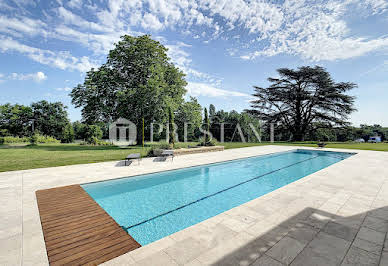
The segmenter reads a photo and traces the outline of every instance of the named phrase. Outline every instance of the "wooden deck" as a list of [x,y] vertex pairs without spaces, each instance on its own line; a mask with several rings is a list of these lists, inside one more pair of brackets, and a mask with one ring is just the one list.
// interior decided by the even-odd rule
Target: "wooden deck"
[[140,247],[140,245],[115,222],[83,189],[79,184],[69,186],[37,191],[36,194],[48,258],[50,265],[84,265],[82,264],[95,265],[104,262]]

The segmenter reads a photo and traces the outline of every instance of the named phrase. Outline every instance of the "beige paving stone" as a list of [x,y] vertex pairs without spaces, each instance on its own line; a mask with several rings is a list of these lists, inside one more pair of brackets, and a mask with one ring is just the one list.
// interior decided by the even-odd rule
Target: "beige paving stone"
[[6,238],[1,238],[0,241],[0,265],[21,265],[22,261],[22,236],[23,235],[19,234]]
[[343,206],[340,204],[335,203],[328,201],[317,209],[319,209],[319,210],[327,212],[331,214],[334,214],[338,212],[338,210]]
[[167,254],[164,252],[160,251],[150,256],[145,258],[136,263],[137,265],[146,266],[153,266],[158,265],[169,266],[173,266],[180,265],[176,262]]
[[342,264],[340,264],[344,266],[347,265],[372,265],[379,265],[379,262],[380,256],[371,253],[355,247],[351,247],[348,252],[344,259]]
[[385,220],[387,220],[388,222],[388,209],[386,206],[385,208],[375,209],[370,211],[368,214],[370,216],[378,218]]
[[208,250],[208,248],[200,243],[201,242],[197,241],[193,238],[188,238],[178,242],[164,250],[172,259],[180,264],[184,264],[194,259],[199,255],[204,252]]
[[273,202],[274,203],[269,203],[269,201],[264,201],[266,202],[261,202],[255,205],[249,207],[253,210],[262,216],[265,217],[277,212],[286,206]]
[[311,249],[315,252],[319,253],[319,257],[324,257],[329,260],[333,262],[338,263],[342,260],[346,253],[351,243],[343,239],[332,236],[321,231],[308,245],[307,247]]
[[281,226],[276,226],[264,234],[261,235],[261,238],[268,242],[269,245],[272,246],[274,245],[286,235],[290,230],[289,228],[285,228]]
[[251,219],[257,220],[261,220],[267,217],[258,212],[248,207],[244,204],[222,213],[228,216],[230,216],[234,218],[241,216],[243,218],[248,217]]
[[354,238],[356,235],[358,231],[357,229],[349,227],[333,222],[329,222],[322,231],[333,236],[335,236],[346,240],[351,242]]
[[380,255],[381,252],[383,248],[383,246],[369,241],[358,238],[356,238],[353,243],[352,246],[354,246],[363,250],[376,254],[376,255]]
[[[358,154],[270,193],[237,207],[235,212],[258,220],[247,228],[241,220],[237,222],[229,220],[229,230],[237,229],[240,233],[224,240],[222,233],[223,229],[215,230],[216,225],[225,229],[226,225],[219,224],[226,219],[233,217],[221,214],[195,225],[209,233],[209,238],[201,236],[194,238],[195,234],[177,235],[175,239],[171,236],[124,255],[134,260],[123,260],[120,266],[147,258],[152,262],[166,262],[174,265],[175,261],[166,253],[160,256],[161,250],[173,245],[180,236],[182,239],[190,237],[211,248],[199,255],[206,261],[194,260],[203,264],[220,261],[228,254],[236,254],[235,258],[243,264],[252,260],[244,260],[249,252],[257,254],[276,244],[285,234],[289,233],[288,237],[296,239],[296,235],[290,235],[300,220],[304,220],[314,212],[331,216],[334,222],[358,229],[363,222],[367,211],[373,208],[380,208],[369,213],[369,217],[388,220],[388,168],[384,167],[388,161],[388,153],[369,151],[356,151]],[[26,265],[47,265],[47,259],[35,200],[35,191],[39,189],[98,181],[179,168],[281,151],[295,149],[295,147],[277,146],[263,146],[229,150],[206,154],[177,156],[173,163],[154,163],[151,158],[144,159],[141,164],[128,167],[116,167],[117,162],[107,162],[95,164],[67,166],[6,173],[0,173],[0,196],[0,216],[4,218],[3,213],[12,210],[23,214],[23,252],[21,261]],[[333,248],[322,240],[322,249],[307,247],[292,262],[312,262],[304,265],[313,265],[326,261],[326,266],[339,261],[321,256]],[[14,266],[18,261],[10,251],[4,258]],[[363,226],[379,232],[377,225],[369,220]],[[20,233],[19,226],[12,227],[4,226],[6,232]],[[364,249],[371,248],[363,243],[364,239],[360,239],[358,245],[364,244]],[[252,212],[245,212],[238,207],[249,208]],[[305,231],[303,236],[308,240],[310,236]],[[269,257],[262,255],[256,262]],[[333,258],[337,258],[336,253],[340,253],[338,247]],[[259,241],[255,244],[249,244],[254,240]],[[272,217],[268,221],[263,222],[267,217]],[[239,251],[243,246],[247,246],[243,251]],[[23,176],[23,191],[21,188]],[[254,250],[259,246],[259,252]],[[3,245],[8,245],[7,240]],[[311,243],[318,241],[313,239]],[[154,254],[156,259],[152,261]]]
[[298,255],[290,265],[293,266],[308,266],[312,265],[317,266],[335,266],[339,265],[339,261],[326,256],[321,255],[320,252],[315,251],[311,248],[307,247]]
[[256,220],[251,220],[250,222],[246,221],[248,220],[244,221],[230,217],[223,220],[220,224],[224,225],[230,229],[236,232],[241,232],[245,230],[251,226],[255,224]]
[[385,233],[388,231],[388,221],[386,220],[385,220],[371,216],[366,216],[365,221],[364,219],[363,226],[364,226],[377,231]]
[[385,251],[383,252],[382,253],[380,261],[380,264],[378,265],[383,266],[384,266],[388,265],[388,252]]
[[332,217],[333,221],[340,224],[358,229],[361,225],[363,222],[366,215],[366,213],[361,212],[361,213],[357,211],[356,213],[352,212],[352,214],[342,214],[344,213],[339,214],[337,213],[338,214]]
[[[191,237],[199,237],[203,235],[209,235],[210,233],[210,231],[205,227],[201,225],[203,224],[198,224],[191,226],[175,233],[171,235],[170,236],[171,239],[178,242]],[[218,228],[215,226],[213,226],[213,228]]]
[[177,242],[175,241],[169,237],[166,237],[162,239],[137,249],[130,252],[131,256],[135,261],[139,261],[154,254],[175,244]]
[[302,243],[292,238],[286,236],[273,246],[270,250],[266,252],[266,256],[267,255],[277,260],[286,264],[287,264],[291,263],[294,259],[303,249],[306,245],[305,243]]
[[206,264],[201,263],[199,260],[195,259],[189,262],[184,264],[184,266],[203,266]]
[[283,264],[279,262],[268,256],[264,255],[258,259],[252,264],[250,265],[255,266],[283,266]]
[[225,256],[239,250],[240,246],[236,238],[233,238],[227,241],[226,241],[221,245],[219,245],[213,248],[208,251],[203,253],[196,258],[202,263],[206,265],[210,265],[216,263],[220,260],[223,260]]
[[230,217],[223,213],[221,213],[204,221],[197,224],[198,225],[199,225],[206,228],[211,228],[220,223],[224,220]]
[[359,231],[357,235],[357,238],[363,239],[380,245],[383,245],[385,238],[385,234],[368,228],[366,227],[362,227]]
[[126,253],[126,254],[120,256],[106,262],[100,265],[107,266],[115,266],[124,265],[122,266],[129,265],[134,265],[135,263],[134,259],[130,256],[130,253]]
[[307,244],[308,243],[315,237],[319,230],[311,226],[303,224],[298,224],[300,225],[290,230],[287,236],[291,237],[299,241],[299,242]]
[[327,213],[323,214],[315,212],[316,213],[311,214],[308,218],[303,221],[305,223],[315,228],[321,229],[325,227],[326,224],[330,221],[331,221],[331,215]]
[[221,224],[212,227],[208,227],[206,231],[198,231],[197,234],[193,234],[192,237],[198,241],[204,246],[209,249],[221,244],[230,239],[236,236],[238,233],[225,226]]
[[242,240],[240,247],[232,252],[227,254],[212,265],[218,265],[222,266],[227,265],[233,266],[236,265],[247,266],[254,262],[258,258],[266,251],[270,248],[268,244],[265,240],[261,239],[254,239],[250,238],[243,240],[240,236],[236,237]]

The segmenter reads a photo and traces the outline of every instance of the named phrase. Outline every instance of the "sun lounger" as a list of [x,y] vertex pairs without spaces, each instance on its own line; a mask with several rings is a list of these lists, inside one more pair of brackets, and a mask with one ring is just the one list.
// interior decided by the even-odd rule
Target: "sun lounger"
[[163,150],[162,154],[161,152],[161,157],[165,157],[166,158],[171,157],[171,158],[173,162],[174,155],[174,151],[172,150]]
[[127,162],[129,166],[129,162],[132,162],[132,160],[136,159],[138,160],[138,164],[140,164],[141,157],[140,153],[132,153],[134,154],[129,154],[125,159],[125,166],[127,166]]

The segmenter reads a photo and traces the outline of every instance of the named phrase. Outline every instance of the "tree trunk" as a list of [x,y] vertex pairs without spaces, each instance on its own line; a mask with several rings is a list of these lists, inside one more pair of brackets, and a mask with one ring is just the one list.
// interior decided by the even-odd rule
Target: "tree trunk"
[[304,133],[299,131],[297,132],[293,135],[293,141],[304,141]]
[[137,126],[136,131],[137,131],[136,138],[137,145],[141,145],[142,143],[143,138],[142,133],[143,133],[142,129],[143,125],[141,120],[137,123],[136,128]]

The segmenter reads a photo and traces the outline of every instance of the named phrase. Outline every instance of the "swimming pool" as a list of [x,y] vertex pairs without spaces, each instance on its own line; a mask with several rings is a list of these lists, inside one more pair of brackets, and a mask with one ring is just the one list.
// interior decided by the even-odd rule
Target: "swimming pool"
[[350,153],[306,150],[299,149],[290,151],[235,160],[169,171],[86,184],[82,185],[85,191],[135,239],[143,246],[221,213],[256,198],[347,158],[354,154]]

